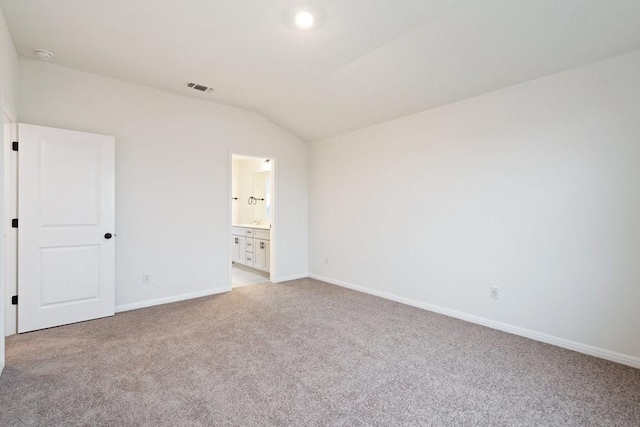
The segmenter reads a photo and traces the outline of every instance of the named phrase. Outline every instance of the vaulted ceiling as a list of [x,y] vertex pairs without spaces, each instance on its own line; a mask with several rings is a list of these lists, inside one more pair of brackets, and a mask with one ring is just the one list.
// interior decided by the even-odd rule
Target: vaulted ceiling
[[[640,48],[640,0],[208,0],[0,0],[15,45],[20,55],[33,58],[33,48],[43,48],[54,52],[53,63],[202,99],[256,111],[305,140],[313,141],[456,101],[624,53]],[[317,24],[312,30],[297,30],[292,24],[292,13],[303,8],[315,13]],[[204,94],[185,87],[187,80],[215,88],[214,92]]]

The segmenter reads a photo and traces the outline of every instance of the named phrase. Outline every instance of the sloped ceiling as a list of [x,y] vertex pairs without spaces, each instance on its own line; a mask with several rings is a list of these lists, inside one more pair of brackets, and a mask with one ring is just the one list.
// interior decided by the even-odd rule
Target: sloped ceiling
[[[199,98],[256,111],[305,140],[313,141],[470,97],[635,50],[640,49],[640,0],[217,0],[0,0],[18,54],[33,58],[33,48],[43,48],[54,52],[53,63]],[[314,11],[319,25],[310,31],[293,29],[292,14],[301,8]],[[187,80],[216,88],[213,93],[203,94],[184,87]]]

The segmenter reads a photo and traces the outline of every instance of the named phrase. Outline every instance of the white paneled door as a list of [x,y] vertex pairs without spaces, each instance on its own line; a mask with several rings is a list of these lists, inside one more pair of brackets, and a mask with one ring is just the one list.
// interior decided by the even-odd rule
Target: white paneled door
[[114,137],[24,124],[19,124],[18,293],[18,332],[25,332],[107,316],[114,315],[114,203]]

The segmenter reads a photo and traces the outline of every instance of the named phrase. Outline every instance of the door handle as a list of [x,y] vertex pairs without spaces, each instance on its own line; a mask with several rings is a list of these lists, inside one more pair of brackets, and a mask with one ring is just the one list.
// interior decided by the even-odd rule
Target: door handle
[[112,238],[112,234],[110,233],[106,233],[104,236],[105,239],[110,239]]

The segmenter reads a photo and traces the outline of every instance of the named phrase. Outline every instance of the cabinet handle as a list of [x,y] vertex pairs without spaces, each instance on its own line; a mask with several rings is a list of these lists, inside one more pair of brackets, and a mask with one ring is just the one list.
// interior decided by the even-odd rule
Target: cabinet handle
[[239,242],[238,238],[235,238],[235,244],[238,244]]
[[264,249],[265,247],[264,246],[264,242],[260,242],[260,249]]

